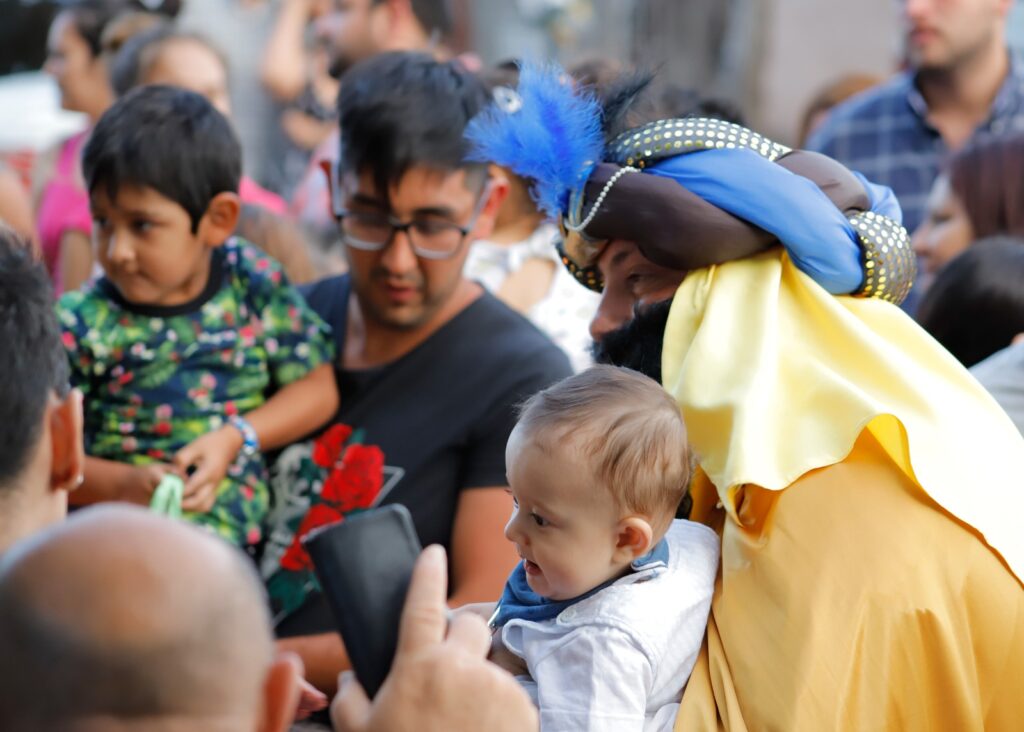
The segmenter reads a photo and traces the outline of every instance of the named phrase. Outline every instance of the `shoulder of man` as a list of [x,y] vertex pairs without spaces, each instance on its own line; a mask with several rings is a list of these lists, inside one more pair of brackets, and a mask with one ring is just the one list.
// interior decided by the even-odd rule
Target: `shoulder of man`
[[810,150],[828,153],[838,139],[862,132],[859,127],[866,123],[881,123],[881,118],[902,112],[906,108],[907,114],[912,113],[907,106],[907,96],[912,77],[909,72],[900,72],[889,79],[850,98],[832,108],[821,125],[810,137],[806,146]]
[[336,332],[340,330],[344,332],[350,282],[350,276],[345,274],[331,276],[309,283],[297,286],[297,289],[306,301],[310,308]]
[[568,357],[552,340],[525,317],[512,309],[488,292],[484,292],[480,299],[471,305],[465,327],[474,333],[479,351],[485,351],[495,360],[503,360],[511,366],[542,373],[554,380],[568,376],[573,373]]

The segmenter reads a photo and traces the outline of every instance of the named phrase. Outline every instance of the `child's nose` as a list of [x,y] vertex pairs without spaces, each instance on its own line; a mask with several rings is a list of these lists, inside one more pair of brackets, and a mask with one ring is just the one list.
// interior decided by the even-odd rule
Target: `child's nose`
[[517,523],[518,512],[514,512],[505,527],[504,532],[505,537],[511,542],[519,544],[524,543],[524,536],[518,529],[518,521]]
[[108,240],[107,245],[108,259],[117,264],[123,264],[134,258],[134,252],[127,236],[115,234],[111,234]]

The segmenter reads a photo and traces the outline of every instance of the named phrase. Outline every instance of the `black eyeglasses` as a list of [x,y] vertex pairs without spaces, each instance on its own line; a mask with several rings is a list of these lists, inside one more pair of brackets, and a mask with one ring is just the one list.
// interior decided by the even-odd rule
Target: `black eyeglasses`
[[338,178],[332,177],[332,211],[337,220],[343,243],[352,248],[364,251],[381,251],[389,246],[398,232],[402,232],[408,237],[411,248],[417,256],[426,259],[441,260],[451,258],[457,254],[470,231],[474,228],[478,218],[489,196],[491,185],[489,180],[481,192],[469,221],[465,226],[440,218],[422,217],[403,222],[388,214],[347,210],[342,205],[340,188],[337,184]]

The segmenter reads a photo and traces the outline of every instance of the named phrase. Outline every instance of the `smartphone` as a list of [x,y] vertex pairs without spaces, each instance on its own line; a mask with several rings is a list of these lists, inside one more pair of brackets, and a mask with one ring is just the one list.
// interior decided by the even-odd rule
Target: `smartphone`
[[389,672],[397,644],[400,620],[414,564],[422,549],[408,510],[403,505],[391,504],[353,515],[340,522],[311,531],[303,543],[309,554],[359,682],[371,698],[375,695]]

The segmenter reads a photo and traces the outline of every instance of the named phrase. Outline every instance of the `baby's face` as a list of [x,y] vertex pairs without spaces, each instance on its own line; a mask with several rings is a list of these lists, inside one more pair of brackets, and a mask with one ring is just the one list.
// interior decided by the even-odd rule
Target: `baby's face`
[[628,564],[616,553],[617,529],[621,518],[607,487],[596,484],[582,458],[570,445],[547,443],[541,447],[517,428],[510,438],[506,452],[507,478],[516,507],[505,529],[505,536],[513,542],[524,562],[528,585],[539,595],[555,600],[571,599],[588,591],[623,572]]

